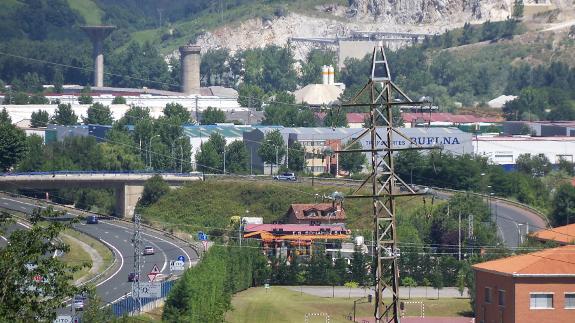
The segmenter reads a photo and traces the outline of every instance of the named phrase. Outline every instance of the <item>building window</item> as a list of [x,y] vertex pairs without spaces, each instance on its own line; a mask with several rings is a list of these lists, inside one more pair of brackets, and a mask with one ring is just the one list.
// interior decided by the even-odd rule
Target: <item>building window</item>
[[575,293],[565,293],[565,309],[575,309]]
[[485,287],[484,294],[484,302],[487,303],[491,303],[491,288],[489,287]]
[[498,305],[503,307],[504,305],[505,307],[505,291],[503,290],[499,290],[498,293]]
[[553,309],[553,293],[530,293],[530,309]]

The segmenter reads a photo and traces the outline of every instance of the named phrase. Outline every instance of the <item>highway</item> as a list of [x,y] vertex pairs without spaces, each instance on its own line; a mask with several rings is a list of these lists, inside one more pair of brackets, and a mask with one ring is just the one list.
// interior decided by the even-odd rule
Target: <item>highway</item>
[[[130,223],[114,220],[100,220],[98,224],[91,224],[79,223],[74,225],[74,229],[98,238],[110,247],[114,252],[116,260],[114,265],[96,285],[96,291],[104,303],[111,303],[131,292],[131,284],[128,280],[128,274],[134,271],[134,256],[132,244],[133,229]],[[152,246],[155,250],[155,255],[141,256],[142,262],[141,281],[148,281],[147,275],[152,269],[156,264],[163,275],[170,275],[169,260],[175,260],[180,256],[185,256],[187,267],[191,267],[198,259],[196,252],[183,241],[165,235],[157,231],[142,227],[142,234],[143,246]],[[26,200],[4,196],[0,196],[0,207],[21,212],[30,213],[38,206]],[[175,272],[175,276],[182,272]]]

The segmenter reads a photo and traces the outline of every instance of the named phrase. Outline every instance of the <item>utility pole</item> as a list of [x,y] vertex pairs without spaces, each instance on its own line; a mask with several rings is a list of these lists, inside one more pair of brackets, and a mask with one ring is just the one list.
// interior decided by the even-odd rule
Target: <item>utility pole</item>
[[226,148],[224,145],[223,154],[223,173],[225,176],[226,172]]
[[[458,215],[458,260],[461,261],[461,212],[459,212]],[[449,203],[448,206],[449,208]]]
[[[405,150],[422,149],[431,149],[421,147],[393,126],[393,106],[410,105],[425,105],[427,102],[414,102],[400,89],[392,82],[388,64],[382,43],[374,48],[372,56],[371,75],[368,82],[350,102],[342,105],[342,107],[369,107],[369,127],[363,131],[344,148],[334,153],[367,153],[371,156],[370,174],[348,198],[361,198],[371,200],[374,229],[374,235],[377,240],[376,245],[377,265],[376,269],[375,304],[374,316],[377,323],[384,322],[400,323],[399,273],[398,261],[399,251],[397,243],[395,198],[401,196],[425,195],[425,192],[417,193],[395,173],[393,153]],[[396,147],[393,143],[392,135],[404,137],[409,144],[407,147]],[[369,148],[351,149],[350,146],[365,139],[369,139]],[[385,289],[391,291],[391,300],[387,303],[383,298]],[[406,187],[407,193],[398,192],[397,186]],[[369,102],[358,102],[367,97]],[[369,193],[364,192],[369,187]]]
[[140,277],[141,265],[141,243],[142,245],[141,236],[141,215],[138,213],[134,213],[134,234],[133,238],[134,256],[134,266],[133,271],[135,275],[132,284],[132,297],[135,301],[137,308],[137,313],[140,313],[142,307],[141,303],[140,294],[140,283],[141,275]]

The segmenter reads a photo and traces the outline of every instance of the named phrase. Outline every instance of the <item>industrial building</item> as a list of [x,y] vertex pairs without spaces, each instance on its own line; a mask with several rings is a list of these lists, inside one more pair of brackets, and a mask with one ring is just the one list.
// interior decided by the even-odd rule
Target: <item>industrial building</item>
[[575,121],[507,121],[503,123],[503,135],[531,135],[541,137],[566,136],[575,137]]
[[475,318],[477,323],[506,322],[572,322],[575,314],[575,246],[571,245],[495,260],[473,265],[475,277]]
[[[366,129],[348,128],[338,128],[320,127],[310,128],[298,127],[294,128],[278,127],[260,127],[244,133],[243,138],[249,154],[251,152],[252,167],[255,172],[269,174],[271,167],[262,161],[257,152],[267,133],[279,129],[287,148],[292,142],[297,141],[303,145],[305,152],[304,166],[307,172],[318,174],[329,172],[336,174],[340,173],[337,154],[331,157],[325,155],[326,149],[339,150],[349,141],[359,136]],[[417,144],[424,147],[439,146],[445,151],[457,154],[473,154],[472,135],[455,128],[403,128],[399,130]],[[409,146],[409,141],[401,136],[394,134],[394,146]],[[364,137],[360,142],[365,149],[371,146],[369,137]],[[288,148],[288,154],[279,164],[288,164],[290,151]],[[382,136],[384,135],[384,129],[380,129]],[[274,166],[273,170],[279,168]]]
[[333,105],[339,103],[339,98],[345,89],[345,84],[341,83],[335,83],[335,74],[333,66],[322,66],[322,84],[309,84],[300,89],[295,91],[294,94],[296,103],[302,104],[306,104],[312,107],[317,107]]
[[574,157],[575,151],[575,137],[542,137],[520,136],[478,136],[474,141],[474,145],[475,153],[480,156],[486,157],[490,163],[504,166],[508,169],[512,169],[520,154],[543,155],[552,163],[556,164],[562,159],[572,162],[575,161]]

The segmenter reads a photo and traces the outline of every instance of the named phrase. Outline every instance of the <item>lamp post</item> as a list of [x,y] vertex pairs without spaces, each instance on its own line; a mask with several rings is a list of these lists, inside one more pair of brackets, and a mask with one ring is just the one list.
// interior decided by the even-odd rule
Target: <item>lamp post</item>
[[[180,144],[180,173],[183,173],[183,144]],[[176,139],[176,142],[181,139],[188,138],[187,136],[183,135]]]
[[159,133],[158,135],[157,133],[156,135],[152,136],[149,141],[149,149],[148,153],[149,155],[149,167],[152,168],[152,140],[156,137],[160,137]]
[[226,172],[226,147],[224,144],[223,153],[223,173],[225,176]]

